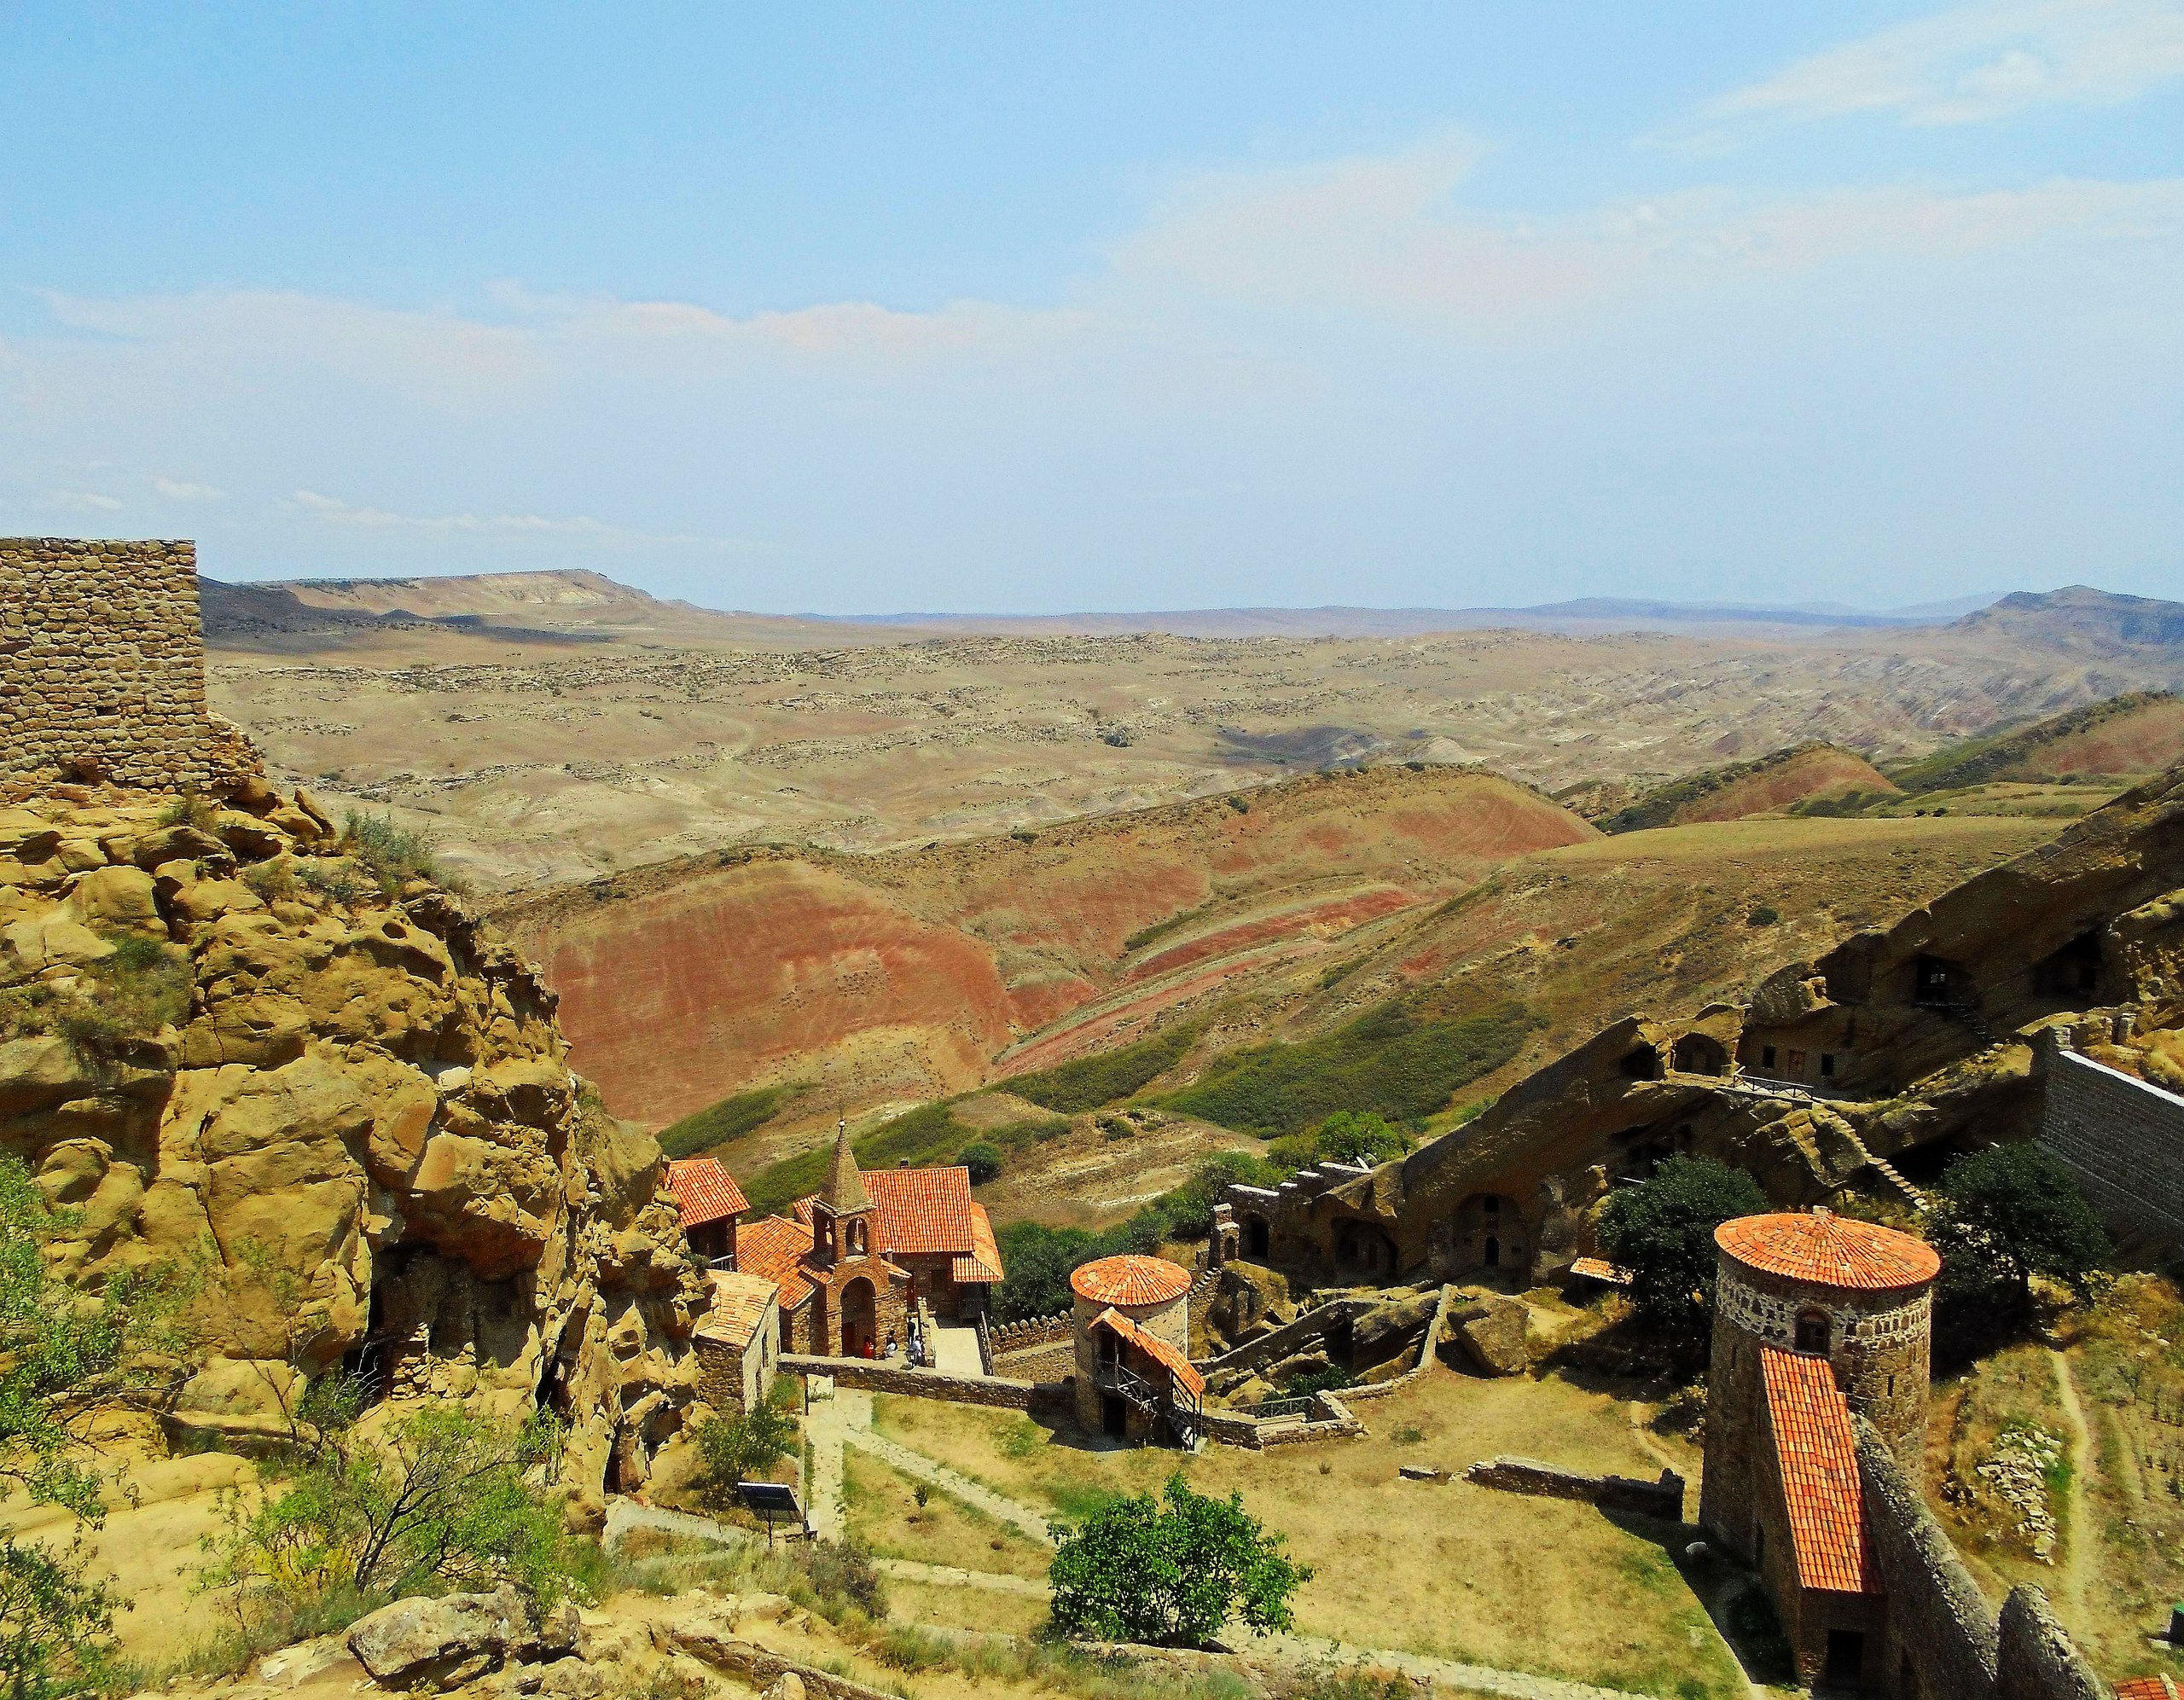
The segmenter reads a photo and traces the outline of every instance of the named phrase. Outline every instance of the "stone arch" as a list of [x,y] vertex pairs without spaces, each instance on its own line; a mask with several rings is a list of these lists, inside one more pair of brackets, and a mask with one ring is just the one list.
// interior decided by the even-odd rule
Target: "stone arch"
[[874,1284],[868,1278],[860,1275],[845,1283],[840,1293],[839,1306],[842,1355],[852,1357],[872,1357],[877,1354],[876,1326],[877,1301]]
[[1393,1277],[1397,1273],[1396,1245],[1387,1233],[1375,1223],[1345,1217],[1335,1223],[1333,1239],[1335,1264],[1339,1272]]

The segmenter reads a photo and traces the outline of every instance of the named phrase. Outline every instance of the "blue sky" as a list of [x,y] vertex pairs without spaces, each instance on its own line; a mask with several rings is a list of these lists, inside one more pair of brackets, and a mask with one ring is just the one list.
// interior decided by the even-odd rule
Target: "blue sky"
[[1870,4],[844,6],[61,6],[0,9],[0,531],[197,536],[205,571],[232,578],[584,566],[717,606],[831,612],[1519,603],[1600,593],[1887,605],[2069,581],[2184,595],[2184,0],[1980,0],[1947,10]]

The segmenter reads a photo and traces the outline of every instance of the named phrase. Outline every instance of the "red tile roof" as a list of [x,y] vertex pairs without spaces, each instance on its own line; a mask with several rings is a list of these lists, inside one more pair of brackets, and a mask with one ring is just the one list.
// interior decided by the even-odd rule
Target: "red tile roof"
[[1845,1289],[1881,1291],[1918,1286],[1933,1279],[1939,1271],[1939,1256],[1930,1245],[1906,1233],[1837,1216],[1823,1208],[1808,1214],[1785,1213],[1743,1217],[1721,1225],[1714,1237],[1720,1250],[1753,1269],[1774,1275]]
[[1761,1361],[1769,1420],[1789,1520],[1799,1583],[1806,1588],[1855,1593],[1884,1593],[1873,1557],[1850,1413],[1827,1358],[1761,1347]]
[[669,1162],[665,1184],[686,1228],[739,1216],[749,1210],[749,1203],[732,1177],[717,1159],[704,1158]]
[[[874,1210],[875,1245],[887,1256],[938,1255],[979,1259],[997,1271],[1002,1268],[988,1223],[985,1245],[980,1245],[977,1224],[985,1211],[973,1201],[967,1168],[953,1166],[879,1169],[863,1173],[862,1180]],[[793,1207],[798,1220],[809,1224],[816,1196],[797,1200]],[[999,1274],[957,1279],[1001,1279]]]
[[1170,1372],[1171,1378],[1187,1390],[1194,1400],[1203,1398],[1205,1380],[1182,1349],[1149,1332],[1112,1307],[1095,1317],[1091,1327],[1107,1327],[1159,1362]]
[[1191,1273],[1165,1259],[1134,1254],[1125,1254],[1097,1260],[1079,1268],[1071,1277],[1072,1290],[1089,1302],[1107,1305],[1144,1306],[1165,1303],[1182,1297],[1191,1286]]
[[989,1215],[984,1206],[974,1202],[972,1205],[973,1250],[967,1255],[958,1255],[954,1260],[951,1271],[953,1279],[958,1283],[997,1284],[1005,1279],[1005,1272]]
[[748,1346],[775,1305],[777,1285],[774,1280],[756,1274],[737,1271],[709,1271],[707,1278],[712,1294],[712,1305],[694,1331],[698,1338],[720,1340],[740,1351]]
[[1570,1268],[1572,1274],[1612,1285],[1629,1285],[1632,1279],[1631,1273],[1601,1258],[1583,1256],[1574,1259]]
[[2178,1700],[2184,1692],[2173,1680],[2164,1674],[2125,1680],[2115,1685],[2114,1691],[2115,1700]]
[[812,1236],[809,1226],[774,1216],[742,1227],[738,1232],[738,1263],[740,1271],[761,1277],[778,1286],[781,1306],[790,1309],[803,1303],[814,1289],[799,1266],[812,1247]]

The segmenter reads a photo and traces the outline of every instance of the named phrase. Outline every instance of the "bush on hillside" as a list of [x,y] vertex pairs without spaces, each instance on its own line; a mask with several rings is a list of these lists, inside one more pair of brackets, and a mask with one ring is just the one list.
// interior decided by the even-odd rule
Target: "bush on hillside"
[[1244,1152],[1220,1152],[1199,1163],[1189,1180],[1161,1197],[1153,1208],[1161,1219],[1168,1237],[1182,1239],[1204,1239],[1211,1232],[1211,1211],[1233,1184],[1274,1186],[1287,1175],[1274,1164]]
[[1002,1082],[1003,1090],[1064,1116],[1080,1113],[1128,1098],[1181,1060],[1202,1030],[1196,1024],[1184,1023],[1165,1029],[1129,1046],[1058,1065],[1050,1070],[1015,1076]]
[[1537,1019],[1525,1006],[1511,1001],[1462,1018],[1422,1020],[1393,1001],[1335,1030],[1303,1041],[1270,1043],[1226,1054],[1208,1064],[1195,1082],[1163,1099],[1167,1107],[1269,1139],[1296,1133],[1341,1111],[1371,1114],[1393,1122],[1421,1119],[1443,1109],[1454,1092],[1515,1057]]
[[1003,1154],[996,1145],[983,1141],[977,1141],[965,1146],[957,1155],[957,1163],[968,1171],[970,1180],[974,1186],[990,1181],[1002,1172],[1004,1163]]
[[73,988],[63,989],[38,983],[0,992],[0,1039],[47,1035],[61,1036],[85,1059],[103,1059],[188,1018],[194,979],[186,952],[159,940],[134,933],[115,933],[108,936],[112,954],[84,966]]
[[[699,1500],[716,1512],[731,1511],[740,1503],[735,1492],[737,1482],[751,1480],[790,1455],[798,1438],[798,1422],[781,1403],[770,1399],[738,1415],[712,1418],[699,1425],[694,1436],[701,1462],[692,1484]],[[786,1389],[786,1380],[775,1384]]]
[[723,1146],[757,1129],[773,1118],[786,1104],[808,1089],[804,1084],[772,1085],[735,1094],[670,1125],[658,1135],[662,1150],[670,1158],[685,1158]]

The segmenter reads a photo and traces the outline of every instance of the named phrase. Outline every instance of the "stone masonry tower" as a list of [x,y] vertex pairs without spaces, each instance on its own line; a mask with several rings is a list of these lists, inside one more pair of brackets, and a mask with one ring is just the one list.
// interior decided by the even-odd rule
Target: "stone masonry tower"
[[1850,1412],[1871,1421],[1908,1471],[1919,1469],[1929,1397],[1931,1293],[1940,1260],[1930,1246],[1908,1234],[1843,1217],[1818,1207],[1809,1214],[1769,1214],[1731,1221],[1716,1230],[1718,1285],[1709,1378],[1700,1523],[1738,1545],[1738,1532],[1750,1528],[1768,1418],[1761,1364],[1762,1347],[1827,1360]]

